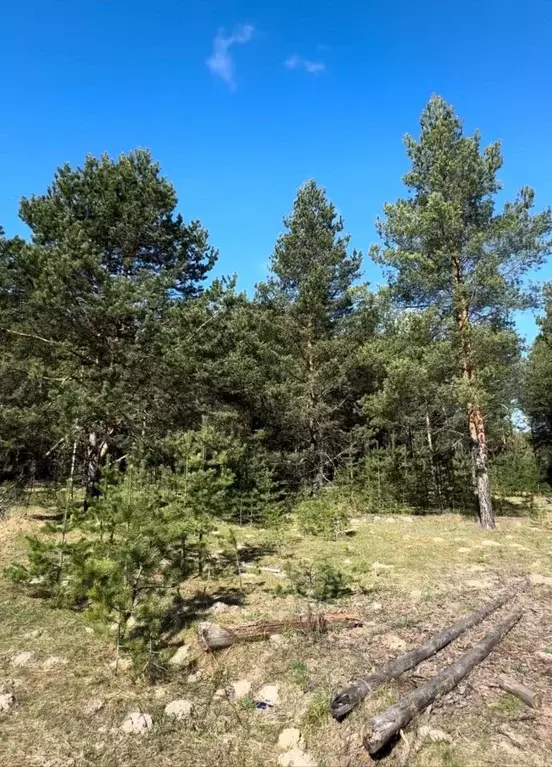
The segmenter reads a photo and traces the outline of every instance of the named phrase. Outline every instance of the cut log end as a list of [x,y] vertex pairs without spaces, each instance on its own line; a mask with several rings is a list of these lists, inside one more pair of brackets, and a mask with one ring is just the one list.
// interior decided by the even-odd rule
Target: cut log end
[[497,682],[498,686],[506,692],[517,697],[521,700],[528,706],[532,708],[540,708],[542,704],[542,698],[541,694],[532,690],[524,684],[504,675],[500,675]]

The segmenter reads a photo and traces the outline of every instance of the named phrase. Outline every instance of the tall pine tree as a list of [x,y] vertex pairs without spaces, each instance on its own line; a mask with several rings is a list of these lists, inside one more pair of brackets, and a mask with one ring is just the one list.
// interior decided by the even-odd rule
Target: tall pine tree
[[552,228],[552,218],[549,210],[532,216],[534,192],[524,187],[514,202],[505,203],[503,213],[495,213],[494,198],[500,187],[497,174],[502,164],[500,146],[496,143],[481,151],[479,133],[465,137],[460,119],[441,97],[432,97],[422,115],[420,140],[407,136],[405,144],[412,167],[403,179],[411,195],[384,207],[385,219],[377,223],[384,245],[373,249],[374,258],[390,270],[391,288],[402,306],[418,309],[436,306],[443,323],[449,324],[459,373],[458,390],[466,409],[468,433],[471,447],[474,483],[481,526],[488,528],[495,527],[488,467],[488,454],[482,385],[476,362],[476,326],[486,326],[492,333],[511,324],[511,311],[531,305],[531,296],[523,289],[522,278],[528,270],[541,264],[550,247],[548,236]]
[[280,443],[295,462],[299,476],[315,491],[330,480],[347,437],[345,424],[350,420],[356,397],[350,376],[358,346],[356,312],[359,308],[360,292],[353,286],[360,275],[361,255],[357,252],[348,253],[349,237],[343,234],[343,223],[334,206],[313,180],[300,187],[291,215],[283,220],[288,230],[278,238],[271,261],[271,278],[257,288],[257,302],[263,311],[265,340],[276,379],[269,382],[271,409],[278,422]]

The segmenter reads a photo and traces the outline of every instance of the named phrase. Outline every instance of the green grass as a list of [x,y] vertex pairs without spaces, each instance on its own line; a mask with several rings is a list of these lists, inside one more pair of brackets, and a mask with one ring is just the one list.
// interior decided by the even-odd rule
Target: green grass
[[[282,546],[282,532],[245,526],[235,531],[238,541],[265,549],[255,564],[284,569],[287,562],[323,560],[350,576],[351,593],[328,605],[292,594],[286,579],[261,570],[248,572],[243,580],[244,606],[215,618],[204,611],[194,615],[182,638],[193,646],[194,676],[190,682],[186,669],[173,669],[155,686],[129,672],[115,676],[109,665],[114,658],[113,637],[108,631],[88,632],[81,613],[53,608],[0,576],[0,687],[15,692],[19,708],[0,717],[0,762],[11,767],[114,767],[171,767],[177,763],[193,767],[276,767],[279,754],[275,744],[281,729],[300,726],[310,752],[321,767],[336,767],[338,756],[347,755],[351,733],[360,733],[368,720],[411,690],[414,682],[403,678],[380,688],[341,726],[329,718],[330,697],[347,681],[397,655],[385,647],[386,634],[397,635],[410,647],[474,609],[511,578],[530,572],[552,576],[552,528],[548,518],[500,518],[497,533],[482,533],[472,520],[454,515],[413,517],[363,518],[352,537],[325,540],[290,529]],[[489,767],[508,762],[495,749],[496,728],[505,718],[517,716],[521,704],[511,696],[501,696],[485,703],[478,691],[479,670],[472,675],[476,690],[468,697],[468,707],[447,714],[435,708],[431,722],[454,735],[455,745],[426,744],[412,761],[412,767]],[[365,626],[321,635],[284,631],[281,646],[268,641],[236,646],[213,657],[196,645],[195,622],[210,618],[229,626],[255,620],[288,618],[310,610],[342,610],[360,614]],[[527,662],[524,682],[543,691],[546,679],[532,657],[536,649],[551,651],[548,627],[552,621],[550,588],[541,585],[531,593],[531,610],[538,610],[538,619],[530,627],[521,622],[493,653],[495,665]],[[0,568],[25,557],[25,536],[40,531],[36,508],[12,514],[0,524]],[[239,586],[237,577],[229,572],[224,578],[207,580],[192,579],[182,586],[184,598],[202,592],[208,597]],[[537,727],[525,729],[528,750],[519,757],[520,767],[547,767],[547,743],[536,738]],[[119,728],[128,711],[145,710],[154,718],[153,731],[142,737],[124,737]],[[251,694],[238,702],[212,700],[215,689],[245,677],[252,682]],[[193,720],[185,724],[168,720],[162,711],[167,702],[184,697],[194,702]],[[264,684],[279,684],[280,706],[261,712],[254,705],[255,694]],[[460,655],[457,642],[427,663],[426,675],[431,676]],[[490,619],[461,640],[465,649],[478,640],[494,621]],[[12,656],[25,650],[35,654],[29,667],[13,667]],[[45,672],[41,665],[52,654],[68,659],[67,664]],[[104,707],[91,717],[84,710],[93,697],[106,701]],[[218,549],[228,526],[211,543]],[[484,540],[498,541],[501,547],[484,547]],[[392,567],[374,569],[375,562]],[[358,764],[365,758],[360,745]],[[277,540],[281,547],[266,547]]]

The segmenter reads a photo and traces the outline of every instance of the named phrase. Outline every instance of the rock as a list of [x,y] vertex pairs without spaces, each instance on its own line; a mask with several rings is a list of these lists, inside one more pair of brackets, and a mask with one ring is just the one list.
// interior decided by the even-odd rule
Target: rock
[[91,716],[97,713],[104,707],[105,703],[104,699],[95,698],[97,699],[91,699],[86,706],[84,710],[84,715]]
[[512,548],[515,548],[521,550],[528,551],[529,549],[521,544],[517,543],[509,543],[508,546]]
[[129,712],[126,718],[121,725],[120,728],[125,734],[143,734],[152,728],[153,724],[151,716],[146,713],[137,711],[137,712]]
[[530,573],[530,581],[532,585],[541,585],[552,586],[552,577],[545,576],[535,573]]
[[543,651],[537,651],[535,654],[537,657],[546,662],[552,664],[552,653]]
[[299,729],[295,728],[285,728],[280,734],[278,740],[278,748],[286,751],[294,748],[298,746],[301,740],[301,733]]
[[280,767],[316,767],[316,763],[311,755],[305,752],[299,747],[295,747],[279,756],[277,762]]
[[472,550],[470,548],[464,547],[460,547],[457,549],[458,553],[468,553]]
[[213,695],[213,699],[216,700],[222,700],[226,698],[227,696],[226,689],[221,687],[217,689]]
[[388,634],[380,638],[384,644],[389,650],[394,651],[402,652],[406,649],[407,643],[402,639],[396,635],[392,634]]
[[159,699],[160,699],[166,696],[167,692],[165,688],[161,687],[157,687],[154,691],[154,698]]
[[29,632],[24,635],[24,639],[33,639],[37,638],[41,636],[42,632],[40,629],[36,629]]
[[187,678],[188,683],[193,684],[194,684],[201,680],[203,676],[201,670],[198,670],[197,672],[190,674]]
[[419,589],[415,588],[410,591],[409,597],[410,596],[411,601],[415,602],[419,602],[422,598],[423,596],[423,592]]
[[110,669],[119,673],[128,671],[132,666],[132,659],[123,657],[119,657],[119,658],[113,661],[109,665]]
[[372,568],[373,570],[377,570],[394,569],[394,565],[385,564],[377,561],[373,563]]
[[231,610],[231,606],[221,601],[217,601],[210,608],[209,612],[216,614],[222,614]]
[[487,589],[494,588],[495,584],[494,581],[487,580],[481,579],[473,579],[465,581],[465,585],[469,588],[476,589]]
[[180,667],[188,664],[190,659],[189,656],[191,648],[190,645],[182,645],[174,654],[170,659],[169,662],[170,665]]
[[16,706],[17,702],[15,696],[11,693],[0,694],[0,713],[6,713],[11,709]]
[[126,629],[127,631],[131,631],[138,625],[138,621],[135,617],[131,615],[128,619],[126,623]]
[[279,684],[273,684],[271,685],[266,685],[260,689],[255,698],[255,702],[259,703],[263,703],[268,706],[273,707],[279,704]]
[[427,725],[424,725],[420,727],[419,726],[417,734],[418,738],[425,740],[427,739],[433,742],[443,742],[452,743],[452,737],[444,731],[440,729],[433,728]]
[[504,735],[516,746],[523,748],[526,744],[526,739],[521,735],[512,730],[511,728],[506,725],[501,725],[498,729],[499,732]]
[[49,656],[41,665],[42,670],[46,671],[51,670],[59,666],[68,665],[68,659],[57,656]]
[[251,689],[251,683],[248,679],[244,679],[236,682],[231,683],[229,686],[230,697],[234,700],[239,700],[247,696]]
[[13,666],[19,667],[23,667],[28,665],[33,657],[33,653],[28,651],[24,651],[15,655],[11,660]]
[[189,718],[192,715],[193,705],[189,700],[183,699],[177,699],[170,702],[165,706],[164,711],[165,715],[172,717],[178,721],[182,721]]
[[92,627],[88,626],[87,625],[84,629],[84,631],[88,634],[92,634],[94,633],[94,629]]
[[378,612],[382,610],[383,608],[383,606],[381,602],[374,601],[371,606],[371,608],[374,612]]
[[489,539],[485,539],[481,541],[481,546],[492,547],[500,547],[503,545],[502,544],[496,541]]

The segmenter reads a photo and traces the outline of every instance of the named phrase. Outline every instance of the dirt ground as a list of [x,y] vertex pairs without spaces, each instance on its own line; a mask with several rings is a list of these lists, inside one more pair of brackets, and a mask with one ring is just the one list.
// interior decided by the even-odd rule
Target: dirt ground
[[[177,641],[190,646],[188,661],[155,684],[148,683],[129,669],[117,674],[109,667],[114,657],[113,636],[107,631],[92,630],[78,612],[55,609],[0,577],[0,694],[13,692],[18,704],[0,715],[0,764],[12,767],[156,766],[239,767],[298,765],[278,743],[280,733],[287,728],[300,729],[303,764],[321,767],[359,767],[372,763],[361,743],[368,720],[463,654],[513,607],[510,603],[412,672],[384,686],[340,724],[329,716],[329,700],[347,681],[390,660],[484,603],[502,588],[531,573],[531,586],[518,594],[515,602],[524,608],[522,619],[483,663],[456,688],[408,726],[400,743],[380,761],[384,765],[406,764],[416,767],[552,766],[552,514],[544,507],[538,515],[501,517],[496,533],[480,532],[472,520],[457,516],[357,516],[346,536],[330,541],[305,535],[292,528],[286,535],[247,527],[235,529],[243,559],[251,561],[240,582],[235,575],[220,580],[192,580],[185,586],[192,606]],[[211,656],[198,646],[196,622],[209,619],[228,626],[250,621],[292,617],[310,608],[306,600],[289,593],[288,576],[260,568],[285,569],[285,563],[321,559],[340,567],[349,577],[352,591],[324,609],[354,611],[363,619],[360,627],[317,634],[286,632],[261,642],[233,647]],[[24,558],[25,535],[40,529],[36,508],[12,513],[0,523],[0,567]],[[494,685],[503,672],[543,694],[543,707],[533,711]],[[120,726],[131,711],[149,713],[154,725],[143,734],[125,734]],[[182,698],[193,703],[190,717],[178,722],[163,713],[167,702]],[[278,700],[274,706],[260,707],[256,701],[264,685],[277,685]],[[242,680],[250,690],[239,701],[216,691]],[[436,741],[426,739],[415,754],[416,733],[423,724],[441,732]],[[223,548],[223,530],[211,543]],[[412,749],[406,761],[407,741]]]

